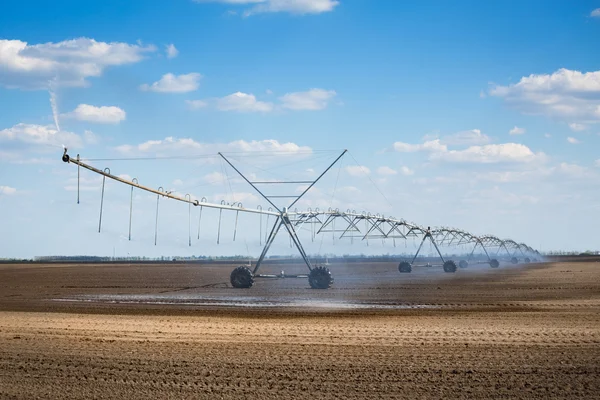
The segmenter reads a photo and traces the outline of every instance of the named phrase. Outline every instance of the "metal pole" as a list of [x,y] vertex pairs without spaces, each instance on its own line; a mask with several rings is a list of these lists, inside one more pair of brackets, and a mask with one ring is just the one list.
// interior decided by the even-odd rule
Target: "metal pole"
[[305,190],[298,197],[293,203],[288,206],[288,208],[290,208],[301,198],[329,171],[337,162],[340,159],[344,156],[347,151],[346,148],[331,164],[320,176]]
[[260,256],[253,271],[253,275],[255,275],[259,269],[259,268],[276,236],[283,222],[280,215],[276,220],[271,231]]

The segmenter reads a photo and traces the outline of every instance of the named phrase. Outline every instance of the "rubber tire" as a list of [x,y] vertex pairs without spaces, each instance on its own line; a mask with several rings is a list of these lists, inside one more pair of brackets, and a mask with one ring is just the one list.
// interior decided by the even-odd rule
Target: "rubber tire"
[[531,262],[530,258],[526,257],[524,260],[525,263],[530,263]]
[[252,271],[247,267],[243,266],[239,266],[232,271],[230,277],[230,281],[231,285],[235,288],[249,288],[253,286],[254,282]]
[[398,268],[399,272],[402,273],[411,273],[412,271],[412,267],[410,263],[406,261],[403,261],[399,263]]
[[498,268],[500,265],[499,261],[496,259],[491,259],[489,263],[491,268]]
[[516,257],[512,257],[511,259],[511,263],[514,264],[518,264],[518,259]]
[[444,262],[443,267],[444,272],[449,273],[455,273],[457,269],[456,263],[454,261],[450,260]]
[[463,269],[468,267],[469,264],[468,261],[464,260],[460,260],[458,266]]
[[309,283],[312,289],[326,289],[330,288],[333,283],[333,279],[329,270],[329,269],[323,266],[317,266],[310,271],[309,278]]

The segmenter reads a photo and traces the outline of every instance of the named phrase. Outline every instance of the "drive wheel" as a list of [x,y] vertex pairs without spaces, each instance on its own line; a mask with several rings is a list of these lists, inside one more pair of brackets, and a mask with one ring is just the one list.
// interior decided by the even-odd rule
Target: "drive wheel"
[[399,272],[404,273],[411,273],[412,269],[412,267],[410,263],[406,261],[402,261],[401,263],[400,261],[398,268]]
[[499,261],[496,259],[491,259],[489,263],[491,268],[498,268],[500,265]]
[[333,283],[333,279],[330,272],[328,268],[321,266],[313,268],[310,272],[309,277],[309,283],[312,289],[326,289],[330,287]]
[[468,261],[464,260],[461,260],[459,263],[459,267],[465,269],[463,268],[467,268],[469,264],[468,265]]
[[511,259],[511,263],[514,264],[518,264],[518,259],[516,257],[512,257]]
[[456,263],[454,261],[450,260],[444,262],[443,267],[444,272],[449,273],[455,273],[457,269]]
[[531,262],[530,258],[526,257],[524,260],[525,263],[530,263]]
[[231,284],[234,288],[248,288],[252,287],[254,282],[253,275],[251,271],[248,267],[243,266],[239,266],[232,271],[230,276],[230,280]]

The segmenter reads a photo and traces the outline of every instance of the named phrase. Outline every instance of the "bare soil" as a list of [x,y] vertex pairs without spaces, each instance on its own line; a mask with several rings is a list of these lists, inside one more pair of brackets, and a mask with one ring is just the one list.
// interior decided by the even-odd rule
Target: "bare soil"
[[[0,399],[162,398],[343,399],[366,398],[599,398],[600,386],[600,262],[587,261],[513,266],[503,265],[496,270],[476,265],[449,275],[437,268],[419,268],[409,274],[400,274],[393,263],[330,266],[336,282],[330,290],[311,290],[306,279],[259,280],[252,289],[232,289],[227,282],[234,266],[200,265],[0,265]],[[301,266],[284,266],[286,274],[306,272]],[[262,273],[280,273],[282,267],[268,266]]]

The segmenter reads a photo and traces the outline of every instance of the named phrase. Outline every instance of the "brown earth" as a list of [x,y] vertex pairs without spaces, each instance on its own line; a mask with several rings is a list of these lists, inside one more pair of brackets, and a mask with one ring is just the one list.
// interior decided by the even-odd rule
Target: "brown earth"
[[[473,266],[449,275],[436,268],[418,268],[411,274],[400,274],[394,264],[330,265],[336,280],[331,290],[310,290],[306,279],[259,280],[251,290],[235,290],[226,283],[232,266],[160,265],[0,265],[0,399],[126,398],[131,399],[180,398],[325,398],[599,398],[600,385],[600,262],[567,262],[513,267],[504,264],[499,270]],[[286,273],[305,272],[298,266],[285,266]],[[272,265],[261,272],[279,273],[280,268]]]

